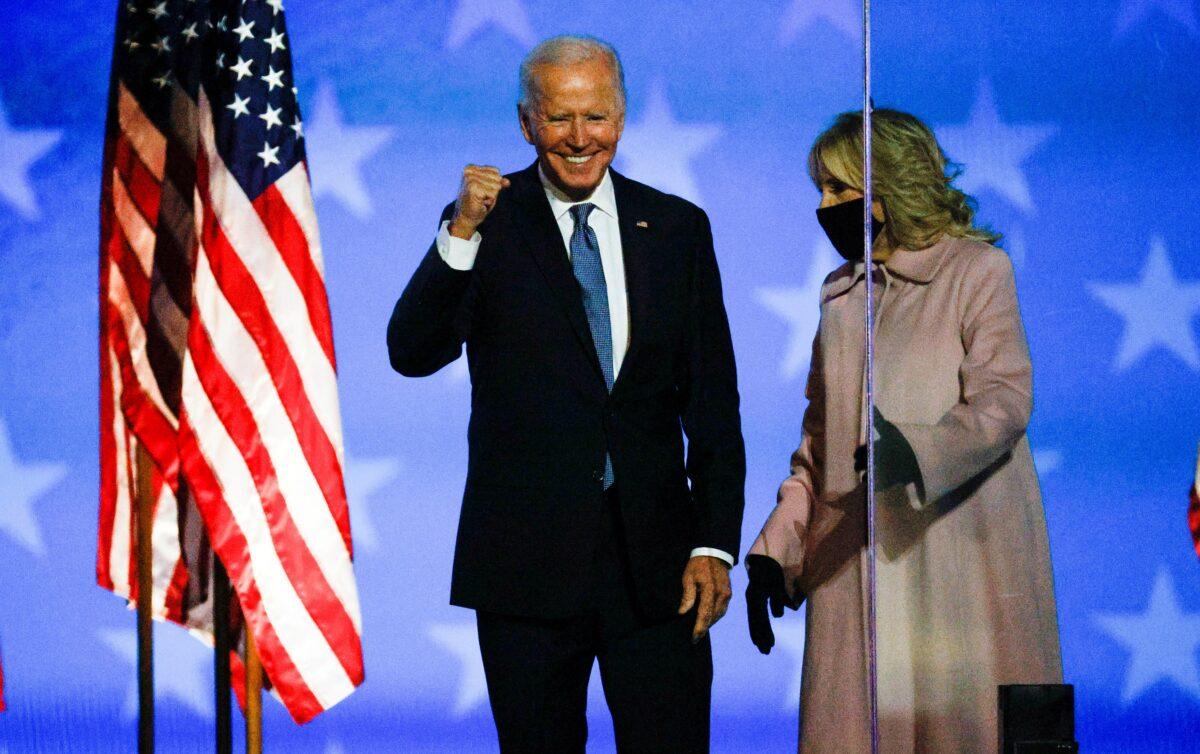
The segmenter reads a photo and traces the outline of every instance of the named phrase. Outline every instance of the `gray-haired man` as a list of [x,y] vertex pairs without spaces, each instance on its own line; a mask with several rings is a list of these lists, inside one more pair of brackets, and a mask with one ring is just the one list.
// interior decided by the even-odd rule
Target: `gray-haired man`
[[438,235],[397,304],[387,332],[392,367],[409,377],[430,374],[457,358],[466,344],[472,380],[470,458],[454,564],[451,603],[476,609],[481,650],[502,751],[584,751],[586,691],[592,665],[597,659],[621,751],[707,751],[712,667],[708,630],[725,612],[730,594],[728,570],[739,548],[745,468],[734,360],[708,218],[697,206],[623,177],[609,168],[623,129],[625,100],[621,63],[612,47],[591,37],[558,37],[540,43],[522,63],[519,120],[524,137],[538,151],[535,165],[504,177],[492,167],[467,166],[457,200],[444,210]]

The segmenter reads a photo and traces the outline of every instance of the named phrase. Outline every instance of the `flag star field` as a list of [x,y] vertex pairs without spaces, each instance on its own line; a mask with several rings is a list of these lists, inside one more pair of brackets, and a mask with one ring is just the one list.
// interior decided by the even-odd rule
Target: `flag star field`
[[[701,205],[710,215],[737,358],[748,466],[744,543],[758,533],[798,442],[820,281],[839,261],[814,218],[819,196],[807,177],[807,148],[837,112],[861,108],[861,5],[851,0],[768,0],[752,3],[525,0],[285,1],[251,0],[212,30],[224,54],[185,82],[161,62],[196,43],[204,22],[188,15],[189,2],[129,2],[156,33],[123,34],[113,2],[0,3],[0,406],[0,636],[7,712],[0,714],[0,750],[129,751],[136,736],[134,615],[95,583],[98,470],[97,254],[106,99],[115,44],[137,89],[220,81],[227,98],[211,102],[216,149],[251,201],[299,164],[308,165],[332,319],[366,681],[336,707],[300,727],[274,699],[265,703],[267,749],[292,751],[496,751],[472,613],[448,605],[450,567],[465,470],[470,383],[463,361],[417,381],[389,369],[383,332],[392,306],[430,242],[467,162],[518,171],[535,158],[519,131],[515,109],[518,62],[537,40],[560,32],[591,33],[614,43],[624,59],[629,104],[615,169]],[[1066,682],[1076,684],[1077,736],[1084,752],[1193,752],[1200,737],[1200,570],[1184,518],[1200,440],[1200,236],[1196,233],[1200,95],[1200,0],[1063,0],[1053,3],[895,0],[873,4],[874,102],[914,113],[933,127],[968,191],[1012,258],[1034,366],[1034,411],[1029,429],[1048,517]],[[713,751],[794,751],[804,614],[788,612],[771,655],[762,657],[748,639],[739,565],[730,612],[714,630]],[[211,751],[211,651],[183,627],[156,625],[158,737],[162,751]],[[613,749],[611,726],[596,676],[589,691],[589,731],[597,751]]]

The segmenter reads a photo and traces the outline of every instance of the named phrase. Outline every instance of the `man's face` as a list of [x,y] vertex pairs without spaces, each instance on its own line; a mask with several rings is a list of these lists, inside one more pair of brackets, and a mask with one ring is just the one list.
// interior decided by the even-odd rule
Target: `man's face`
[[535,146],[543,172],[552,183],[574,200],[586,199],[601,182],[613,158],[623,129],[624,115],[620,95],[614,85],[612,72],[605,61],[596,59],[567,66],[543,66],[535,70],[538,95],[528,110],[519,108],[521,128],[526,141]]

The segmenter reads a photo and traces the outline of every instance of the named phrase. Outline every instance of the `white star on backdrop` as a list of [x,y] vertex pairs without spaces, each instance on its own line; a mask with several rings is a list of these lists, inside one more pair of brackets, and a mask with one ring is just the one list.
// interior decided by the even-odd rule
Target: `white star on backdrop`
[[[181,627],[155,621],[153,630],[155,701],[173,698],[205,719],[213,718],[213,650]],[[129,684],[124,711],[126,719],[135,719],[138,711],[136,668],[137,658],[137,634],[132,626],[128,630],[108,629],[100,631],[100,640],[130,665]]]
[[809,256],[808,271],[801,286],[779,287],[760,287],[754,292],[757,301],[781,319],[788,327],[787,345],[780,367],[780,376],[787,382],[805,373],[810,362],[813,339],[817,331],[820,317],[820,293],[823,281],[831,271],[843,262],[826,239],[816,239]]
[[690,163],[700,153],[706,149],[721,136],[722,128],[714,124],[684,124],[676,121],[667,99],[665,83],[661,80],[657,80],[651,85],[640,123],[626,125],[617,154],[625,170],[632,177],[656,188],[698,202],[699,193]]
[[942,127],[937,130],[940,141],[950,158],[965,165],[965,172],[958,180],[958,187],[971,194],[985,188],[991,188],[1022,210],[1033,211],[1034,205],[1027,179],[1021,166],[1029,156],[1057,131],[1057,126],[1046,124],[1007,124],[1001,121],[991,84],[986,78],[979,83],[976,97],[966,124]]
[[43,495],[67,474],[67,466],[60,464],[35,463],[22,465],[16,460],[6,424],[0,419],[0,531],[6,532],[32,554],[40,557],[45,554],[45,546],[37,520],[32,509],[32,502]]
[[526,11],[520,0],[460,0],[452,17],[444,47],[448,50],[458,49],[480,30],[490,25],[494,24],[523,45],[531,47],[535,44],[535,36]]
[[1061,468],[1063,460],[1063,454],[1061,450],[1057,449],[1037,449],[1032,452],[1035,467],[1038,473],[1043,476],[1053,473]]
[[780,26],[779,41],[781,45],[788,45],[803,31],[818,20],[824,20],[850,39],[860,39],[862,32],[862,16],[861,5],[853,0],[793,0]]
[[399,472],[402,464],[395,458],[369,458],[347,457],[346,466],[346,490],[350,511],[353,538],[357,551],[374,552],[378,547],[378,537],[368,503],[368,498],[393,480]]
[[1200,33],[1200,26],[1191,0],[1123,0],[1117,15],[1114,30],[1114,40],[1122,38],[1133,27],[1144,20],[1156,10],[1187,28],[1193,34]]
[[1101,629],[1130,653],[1131,659],[1126,671],[1122,693],[1122,702],[1127,705],[1160,680],[1170,680],[1200,702],[1200,672],[1197,665],[1197,651],[1200,647],[1200,612],[1183,612],[1170,574],[1165,567],[1159,569],[1146,608],[1140,613],[1098,613],[1092,616]]
[[479,648],[475,624],[469,623],[462,624],[431,624],[427,631],[429,637],[454,657],[459,665],[459,685],[453,715],[458,718],[462,718],[479,706],[487,703],[488,697],[485,674]]
[[783,619],[774,619],[771,624],[776,640],[776,650],[783,650],[792,662],[792,671],[783,708],[792,711],[798,710],[802,684],[802,675],[805,640],[805,622],[788,610]]
[[6,201],[26,220],[38,220],[42,214],[29,177],[30,167],[50,151],[61,140],[62,130],[42,130],[36,129],[16,130],[11,126],[6,110],[0,98],[0,198]]
[[1142,268],[1138,282],[1130,284],[1106,284],[1091,282],[1087,284],[1091,294],[1124,319],[1124,329],[1114,369],[1119,372],[1129,367],[1141,357],[1157,348],[1162,348],[1174,354],[1190,367],[1200,370],[1200,351],[1190,322],[1200,313],[1200,282],[1183,282],[1174,274],[1163,240],[1154,237],[1150,243],[1150,251]]
[[1012,227],[1005,230],[1002,242],[1005,250],[1008,254],[1013,264],[1016,268],[1022,268],[1027,260],[1028,253],[1028,249],[1023,230],[1019,227]]
[[305,135],[314,197],[329,196],[338,199],[356,218],[365,219],[373,213],[373,206],[360,173],[363,163],[373,156],[393,137],[394,129],[386,126],[350,126],[345,124],[333,86],[327,81],[322,81],[318,88],[311,115],[307,120]]

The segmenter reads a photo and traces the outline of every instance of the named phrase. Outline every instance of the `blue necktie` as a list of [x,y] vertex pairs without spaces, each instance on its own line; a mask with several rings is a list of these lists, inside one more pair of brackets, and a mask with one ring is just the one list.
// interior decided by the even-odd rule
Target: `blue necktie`
[[[614,381],[611,323],[605,275],[600,258],[597,236],[588,223],[588,217],[595,206],[589,202],[570,207],[570,212],[574,221],[574,228],[570,241],[571,260],[574,274],[582,289],[582,299],[596,351],[607,388],[611,393]],[[606,491],[612,484],[614,479],[610,457],[606,452],[603,484]]]

